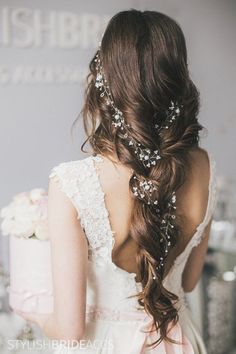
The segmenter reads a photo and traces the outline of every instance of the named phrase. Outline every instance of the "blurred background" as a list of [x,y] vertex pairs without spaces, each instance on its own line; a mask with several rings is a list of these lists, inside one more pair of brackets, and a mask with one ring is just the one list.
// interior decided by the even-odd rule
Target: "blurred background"
[[[201,332],[207,345],[209,354],[232,354],[236,348],[235,337],[236,297],[235,293],[236,263],[236,167],[235,159],[236,99],[235,85],[236,79],[235,61],[236,55],[236,0],[119,0],[119,2],[104,0],[95,1],[57,0],[45,1],[33,0],[0,0],[0,118],[1,122],[0,137],[0,208],[9,203],[13,195],[38,187],[47,188],[50,169],[60,162],[87,157],[79,150],[85,136],[82,125],[79,120],[73,139],[71,135],[71,126],[82,108],[85,79],[88,72],[88,64],[97,47],[107,22],[116,12],[126,9],[154,10],[163,12],[177,20],[184,31],[187,43],[190,73],[201,94],[201,108],[199,119],[209,132],[202,137],[201,145],[213,154],[216,161],[220,191],[212,228],[209,246],[202,278],[197,287],[188,297],[189,302],[195,321]],[[8,283],[8,237],[0,237],[0,352],[6,354],[7,350],[4,346],[4,338],[15,338],[24,325],[9,313],[6,288]]]

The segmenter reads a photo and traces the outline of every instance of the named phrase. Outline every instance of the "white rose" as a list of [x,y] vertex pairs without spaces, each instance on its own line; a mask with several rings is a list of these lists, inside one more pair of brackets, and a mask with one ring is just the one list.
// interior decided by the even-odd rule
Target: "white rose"
[[31,237],[34,233],[35,229],[35,225],[31,220],[27,219],[23,219],[19,220],[15,220],[15,222],[13,225],[11,232],[12,235],[22,237],[28,238]]
[[47,193],[43,189],[37,188],[29,192],[20,193],[15,196],[10,204],[6,207],[0,210],[0,215],[3,219],[1,226],[3,235],[13,235],[21,237],[29,238],[36,233],[36,237],[43,239],[48,239],[47,233],[48,234],[46,223],[47,223]]
[[16,221],[20,222],[23,220],[28,220],[33,221],[37,219],[36,216],[36,211],[33,205],[15,205],[12,209],[13,216],[11,217]]
[[45,221],[38,222],[36,226],[35,227],[35,231],[34,233],[37,238],[43,240],[47,240],[49,238],[48,225],[47,220],[43,220]]
[[12,234],[12,230],[14,226],[14,222],[10,219],[6,218],[6,220],[5,218],[1,224],[1,229],[3,236],[6,236]]
[[2,208],[0,214],[1,218],[10,218],[14,217],[14,212],[13,207],[14,206],[10,205],[9,206]]
[[36,188],[36,189],[31,190],[30,194],[30,198],[32,202],[35,202],[42,198],[42,195],[43,197],[46,193],[44,189],[40,188]]
[[25,214],[27,217],[28,218],[32,221],[36,222],[41,219],[41,213],[40,208],[36,205],[32,205],[27,209]]
[[25,204],[23,205],[29,205],[30,203],[30,197],[28,192],[23,192],[21,193],[20,193],[13,197],[13,202],[10,204],[19,205]]
[[28,220],[21,220],[21,221],[9,219],[5,219],[2,223],[1,225],[2,233],[4,236],[11,235],[22,237],[26,237],[27,238],[32,236],[34,232],[34,224]]

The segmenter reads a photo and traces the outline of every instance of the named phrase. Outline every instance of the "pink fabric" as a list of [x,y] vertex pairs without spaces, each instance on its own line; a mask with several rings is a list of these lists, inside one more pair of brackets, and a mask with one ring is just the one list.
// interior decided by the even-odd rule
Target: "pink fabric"
[[47,290],[43,290],[37,293],[32,292],[28,291],[16,291],[10,287],[7,290],[9,294],[9,304],[12,309],[19,310],[24,312],[33,313],[48,314],[52,312],[53,304],[53,296]]
[[148,343],[152,343],[158,339],[158,333],[154,331],[150,333],[144,333],[151,329],[152,324],[152,320],[147,316],[141,323],[134,335],[132,339],[133,344],[131,349],[128,354],[143,354],[149,349],[150,354],[194,354],[193,348],[187,337],[183,335],[181,327],[178,322],[168,333],[168,337],[172,339],[182,343],[183,344],[176,344],[166,341],[162,341],[159,345],[152,349],[145,348],[145,343],[147,343],[147,339],[149,340]]
[[[162,341],[159,345],[154,348],[150,348],[146,347],[145,343],[152,343],[158,339],[158,335],[157,331],[149,332],[152,327],[153,320],[151,316],[147,315],[145,311],[122,312],[117,310],[113,310],[108,308],[97,308],[94,306],[87,306],[87,314],[88,318],[95,320],[123,321],[136,321],[137,325],[137,329],[130,340],[132,343],[131,349],[126,352],[126,354],[142,354],[146,353],[155,354],[194,354],[193,348],[190,342],[187,337],[183,333],[180,325],[178,322],[168,333],[168,337],[172,339],[182,343],[183,344],[177,344],[165,341]],[[107,336],[112,327],[110,324],[108,325]]]

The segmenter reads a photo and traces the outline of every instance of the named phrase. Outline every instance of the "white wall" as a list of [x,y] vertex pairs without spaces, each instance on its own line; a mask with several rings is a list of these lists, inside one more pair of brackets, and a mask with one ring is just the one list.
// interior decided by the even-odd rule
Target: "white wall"
[[202,102],[200,117],[200,121],[208,128],[208,137],[203,140],[203,145],[214,153],[218,168],[220,174],[227,175],[232,177],[236,176],[235,142],[236,134],[236,91],[235,87],[236,77],[236,71],[235,67],[236,57],[236,43],[235,39],[236,31],[236,2],[233,0],[191,0],[167,1],[163,0],[159,1],[147,0],[144,5],[140,5],[141,8],[155,9],[166,13],[173,17],[179,22],[182,27],[186,37],[189,55],[189,64],[193,79],[200,89]]

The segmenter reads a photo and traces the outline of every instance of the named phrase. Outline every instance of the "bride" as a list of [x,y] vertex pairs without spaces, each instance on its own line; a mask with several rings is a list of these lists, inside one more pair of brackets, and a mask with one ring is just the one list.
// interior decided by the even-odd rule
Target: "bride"
[[211,222],[216,200],[215,163],[210,153],[199,147],[199,132],[204,128],[198,123],[199,94],[189,75],[185,40],[182,30],[174,20],[164,14],[153,11],[140,11],[133,9],[117,13],[109,22],[97,51],[90,62],[85,101],[82,111],[87,138],[82,147],[88,142],[93,150],[82,160],[63,162],[51,170],[49,188],[49,226],[52,257],[54,300],[54,312],[49,315],[19,313],[24,317],[37,323],[48,338],[66,340],[67,346],[58,348],[58,352],[99,353],[135,354],[144,353],[172,354],[176,353],[193,354],[206,353],[205,347],[188,309],[184,294],[193,290],[200,277],[207,248]]

